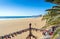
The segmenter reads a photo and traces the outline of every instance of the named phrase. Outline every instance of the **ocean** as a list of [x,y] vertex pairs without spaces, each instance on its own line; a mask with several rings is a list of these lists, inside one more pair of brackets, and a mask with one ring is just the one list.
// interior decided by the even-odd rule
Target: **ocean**
[[26,18],[32,18],[41,17],[39,16],[0,16],[0,20],[8,20],[15,19]]

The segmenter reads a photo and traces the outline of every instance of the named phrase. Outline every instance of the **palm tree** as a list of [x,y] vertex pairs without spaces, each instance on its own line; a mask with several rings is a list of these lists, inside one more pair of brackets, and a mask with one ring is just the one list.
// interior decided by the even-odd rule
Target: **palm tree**
[[[43,16],[43,20],[44,19],[48,20],[46,22],[46,26],[42,27],[45,28],[46,28],[52,25],[56,26],[54,25],[56,25],[60,26],[60,13],[56,12],[59,11],[60,11],[60,9],[48,9],[47,11],[49,12],[47,13]],[[53,36],[53,39],[57,34],[57,32],[60,32],[60,29],[57,29]]]
[[[55,6],[54,5],[53,9],[49,9],[46,11],[50,11],[42,17],[44,18],[42,19],[48,20],[46,22],[46,26],[42,28],[46,28],[52,25],[55,25],[60,26],[60,6]],[[59,4],[60,5],[60,0],[46,0],[44,1],[48,2],[56,4]],[[52,39],[58,34],[59,31],[60,33],[60,27],[55,30],[57,31],[55,31],[53,36]],[[54,9],[54,7],[55,7],[55,8]]]
[[[50,25],[54,25],[49,22],[52,22],[53,19],[56,19],[59,15],[60,13],[57,13],[57,9],[48,9],[47,11],[49,12],[47,13],[43,16],[43,20],[44,19],[48,20],[45,22]],[[56,18],[55,17],[56,15]]]
[[56,4],[60,4],[60,0],[44,0],[47,2],[55,3]]

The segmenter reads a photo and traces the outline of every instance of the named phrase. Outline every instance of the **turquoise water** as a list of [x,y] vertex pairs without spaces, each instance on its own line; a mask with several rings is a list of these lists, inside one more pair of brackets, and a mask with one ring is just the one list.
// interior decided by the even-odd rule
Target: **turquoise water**
[[13,19],[24,18],[32,18],[41,17],[39,16],[0,16],[0,20],[6,20]]
[[0,16],[0,18],[31,18],[38,17],[40,16]]

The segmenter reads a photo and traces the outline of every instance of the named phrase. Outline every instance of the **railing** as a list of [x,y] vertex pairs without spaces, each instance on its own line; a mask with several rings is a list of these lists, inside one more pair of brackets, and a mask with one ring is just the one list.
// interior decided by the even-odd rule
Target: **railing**
[[28,38],[31,39],[31,37],[35,38],[36,39],[38,38],[32,34],[32,30],[38,31],[42,31],[40,29],[32,28],[31,26],[32,24],[30,22],[29,27],[28,29],[21,30],[10,34],[2,36],[0,36],[0,39],[2,39],[6,38],[6,39],[10,38],[11,39],[13,37],[19,35],[17,34],[21,34],[25,32],[29,31],[29,35],[25,38],[28,39]]

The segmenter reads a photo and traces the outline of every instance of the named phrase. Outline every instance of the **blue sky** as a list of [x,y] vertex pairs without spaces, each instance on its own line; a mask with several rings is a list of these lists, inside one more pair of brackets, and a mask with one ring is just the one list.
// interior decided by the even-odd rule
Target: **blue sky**
[[0,0],[0,16],[29,16],[36,15],[45,14],[47,12],[45,10],[50,8],[55,5],[47,2],[44,1],[46,0]]

